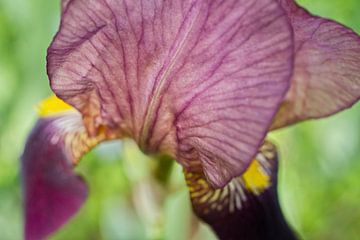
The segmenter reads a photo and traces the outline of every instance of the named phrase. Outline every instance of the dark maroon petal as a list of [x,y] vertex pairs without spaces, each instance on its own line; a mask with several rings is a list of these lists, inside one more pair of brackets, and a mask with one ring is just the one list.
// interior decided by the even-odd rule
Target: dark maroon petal
[[25,217],[25,239],[30,240],[36,240],[43,239],[63,225],[71,217],[75,214],[84,202],[87,196],[87,187],[82,178],[76,175],[73,171],[73,165],[82,154],[95,144],[96,140],[87,140],[82,123],[81,116],[77,113],[73,112],[62,115],[40,119],[28,138],[22,158],[22,179],[24,199]]
[[52,88],[56,94],[79,110],[83,114],[88,131],[93,134],[100,125],[116,129],[119,137],[129,136],[135,139],[143,151],[168,153],[186,167],[196,162],[201,164],[208,180],[215,186],[222,186],[231,178],[245,170],[257,150],[288,87],[292,68],[292,33],[287,17],[275,0],[175,0],[163,1],[123,0],[72,0],[67,6],[62,18],[60,29],[48,51],[48,71]]
[[295,50],[296,56],[294,74],[290,89],[274,122],[271,128],[277,128],[303,120],[328,116],[347,108],[351,106],[360,99],[360,37],[351,30],[333,21],[312,15],[298,5],[292,0],[278,0],[286,11],[294,29],[295,41]]
[[185,172],[186,180],[189,188],[191,200],[194,212],[197,216],[211,227],[221,240],[236,240],[240,239],[253,240],[286,240],[297,239],[284,218],[278,201],[277,192],[277,155],[275,146],[268,142],[261,147],[260,151],[250,167],[241,177],[237,177],[233,179],[225,186],[219,189],[212,188],[201,174],[189,172]]

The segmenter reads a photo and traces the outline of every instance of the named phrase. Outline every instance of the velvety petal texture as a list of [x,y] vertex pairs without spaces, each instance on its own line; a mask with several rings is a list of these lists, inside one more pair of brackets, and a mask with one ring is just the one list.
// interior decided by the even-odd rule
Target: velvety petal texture
[[89,138],[85,132],[80,114],[73,110],[59,115],[55,115],[43,118],[38,121],[27,141],[22,158],[22,178],[24,199],[25,217],[25,240],[38,240],[43,239],[64,224],[81,206],[85,200],[88,192],[87,187],[82,178],[77,175],[73,172],[73,167],[81,156],[105,137],[99,136],[95,138]]
[[277,195],[277,153],[274,145],[269,142],[265,142],[254,160],[244,174],[231,180],[227,185],[220,189],[214,189],[207,183],[205,177],[198,173],[185,172],[186,181],[189,188],[192,205],[194,211],[199,218],[211,226],[211,227],[221,240],[237,240],[241,239],[252,240],[287,240],[298,239],[286,222],[280,208]]
[[333,21],[312,15],[298,5],[292,0],[278,0],[287,13],[293,27],[295,40],[295,67],[290,89],[272,126],[273,129],[277,128],[303,120],[328,116],[351,106],[360,99],[360,36],[342,25]]
[[244,171],[255,154],[289,85],[289,79],[292,73],[293,55],[292,33],[287,16],[275,0],[156,0],[152,1],[138,0],[70,0],[63,12],[60,29],[48,51],[48,73],[52,88],[58,96],[82,112],[88,133],[93,134],[101,127],[112,130],[119,137],[133,137],[144,152],[167,153],[176,159],[186,168],[195,163],[200,164],[207,178],[213,186],[219,187]]

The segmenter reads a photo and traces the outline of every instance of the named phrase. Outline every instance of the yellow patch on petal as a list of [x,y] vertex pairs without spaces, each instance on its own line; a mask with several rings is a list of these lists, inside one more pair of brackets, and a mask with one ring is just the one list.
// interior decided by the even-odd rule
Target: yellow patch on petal
[[254,160],[243,175],[242,177],[245,183],[245,187],[249,190],[256,194],[263,191],[264,190],[269,187],[271,183],[270,181],[270,177],[259,163],[257,160]]
[[37,107],[37,111],[40,117],[47,117],[55,115],[66,111],[73,110],[74,110],[74,108],[55,96],[52,96],[48,98],[39,103]]

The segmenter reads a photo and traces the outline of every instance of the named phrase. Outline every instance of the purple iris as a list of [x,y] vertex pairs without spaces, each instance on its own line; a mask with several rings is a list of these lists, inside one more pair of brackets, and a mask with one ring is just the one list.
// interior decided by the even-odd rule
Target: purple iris
[[57,96],[58,105],[64,104],[60,99],[72,106],[53,111],[42,116],[29,137],[22,159],[25,215],[25,239],[43,239],[63,225],[82,205],[87,195],[87,188],[83,180],[71,171],[82,155],[102,141],[129,138],[134,139],[143,152],[154,155],[168,155],[183,166],[195,213],[212,227],[221,239],[291,239],[295,238],[283,217],[278,203],[276,189],[277,159],[275,147],[264,139],[268,131],[309,119],[325,117],[351,106],[360,99],[360,37],[351,30],[333,21],[313,16],[290,0],[63,0],[60,28],[48,50],[47,67],[51,88]]

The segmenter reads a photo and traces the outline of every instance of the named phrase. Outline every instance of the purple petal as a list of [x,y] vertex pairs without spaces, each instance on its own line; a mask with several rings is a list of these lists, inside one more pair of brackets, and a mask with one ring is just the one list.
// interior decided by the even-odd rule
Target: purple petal
[[295,50],[296,54],[294,74],[290,89],[274,122],[271,128],[277,128],[303,120],[328,116],[347,108],[351,106],[360,99],[360,37],[356,33],[340,24],[330,20],[314,16],[309,13],[291,0],[278,0],[286,11],[293,26],[295,38]]
[[25,219],[25,239],[30,240],[36,240],[43,239],[63,225],[70,218],[75,214],[85,201],[88,192],[87,187],[82,178],[76,175],[72,170],[73,165],[84,152],[94,145],[96,141],[87,140],[80,114],[72,112],[67,114],[54,117],[43,118],[38,121],[27,141],[22,158],[22,179],[24,195]]
[[64,12],[65,11],[68,4],[71,0],[61,0],[61,11]]
[[71,0],[63,14],[60,29],[48,51],[48,71],[52,88],[57,95],[83,113],[87,130],[92,133],[101,126],[107,126],[115,129],[119,137],[133,137],[143,151],[168,153],[186,167],[195,164],[201,164],[209,181],[215,186],[222,186],[233,177],[245,170],[257,150],[288,87],[292,68],[292,36],[287,17],[274,0],[183,0],[157,1]]
[[252,240],[267,239],[284,239],[289,240],[296,239],[295,235],[284,219],[278,200],[277,193],[277,154],[275,146],[267,141],[261,148],[256,158],[242,176],[235,178],[225,186],[219,189],[214,189],[209,185],[201,174],[189,172],[185,172],[186,181],[189,188],[191,200],[194,212],[197,216],[211,227],[221,240],[240,239]]

